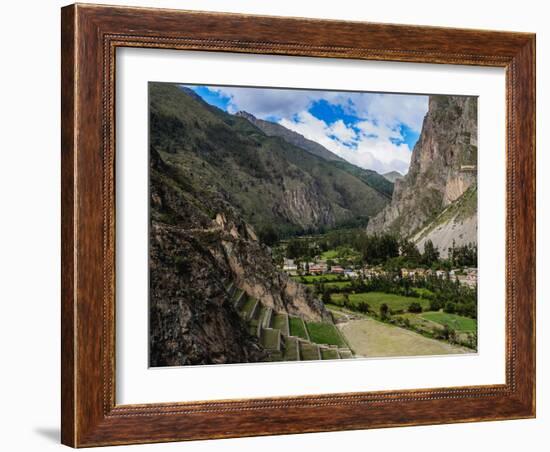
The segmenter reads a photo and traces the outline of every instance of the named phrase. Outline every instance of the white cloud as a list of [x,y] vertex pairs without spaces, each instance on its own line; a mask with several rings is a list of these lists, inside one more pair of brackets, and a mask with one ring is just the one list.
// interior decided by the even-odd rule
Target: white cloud
[[326,123],[305,111],[297,115],[292,120],[282,119],[280,124],[303,135],[307,138],[319,143],[328,149],[351,163],[364,168],[372,169],[380,173],[396,170],[403,174],[407,173],[412,153],[406,144],[396,144],[389,140],[389,137],[400,137],[398,133],[389,128],[375,125],[367,121],[361,122],[357,130],[347,126],[342,122],[335,127]]
[[375,122],[389,125],[394,127],[403,123],[413,130],[419,132],[428,107],[428,96],[418,95],[367,93],[357,93],[264,88],[230,87],[211,87],[212,90],[230,99],[230,105],[233,110],[244,110],[260,118],[274,116],[289,119],[298,112],[306,110],[315,102],[322,100],[341,107],[344,111],[361,119],[368,119]]
[[357,134],[355,130],[351,127],[346,126],[343,120],[338,120],[332,124],[328,127],[329,133],[341,142],[345,144],[353,144],[357,138]]
[[[319,143],[343,158],[361,167],[383,172],[395,170],[405,174],[408,170],[411,151],[404,142],[400,127],[404,125],[415,132],[420,133],[424,117],[428,109],[428,96],[422,95],[359,93],[281,89],[264,89],[240,87],[210,87],[210,89],[229,99],[228,112],[233,113],[242,109],[260,118],[280,118],[279,123]],[[339,107],[353,119],[345,122],[340,118],[330,124],[314,116],[308,111],[314,103],[323,100]]]
[[211,87],[210,89],[231,100],[228,109],[231,114],[241,110],[247,111],[257,117],[263,119],[270,117],[290,118],[299,111],[307,110],[311,103],[316,101],[315,92],[297,90],[279,89],[267,89],[232,87]]
[[355,127],[360,130],[361,134],[367,137],[376,137],[383,140],[389,140],[393,139],[398,140],[403,139],[400,131],[397,127],[393,127],[386,124],[378,124],[370,120],[365,120],[359,122],[355,124]]
[[345,101],[340,104],[345,111],[356,116],[395,128],[400,124],[404,124],[416,132],[420,132],[422,125],[423,119],[428,109],[428,96],[416,95],[390,94],[366,93],[359,93],[351,96],[351,103]]

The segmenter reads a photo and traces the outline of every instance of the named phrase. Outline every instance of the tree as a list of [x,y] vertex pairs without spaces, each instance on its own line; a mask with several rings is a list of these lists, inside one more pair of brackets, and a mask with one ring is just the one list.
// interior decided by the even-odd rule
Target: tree
[[438,262],[440,254],[438,248],[434,246],[433,242],[431,240],[427,240],[424,245],[424,251],[422,256],[422,260],[423,264],[429,267]]
[[331,304],[331,295],[329,291],[324,291],[322,296],[322,300],[324,304]]
[[288,242],[286,246],[286,257],[290,259],[299,259],[306,260],[312,257],[315,252],[314,248],[311,245],[309,240],[305,239],[295,238],[291,238]]
[[421,254],[416,246],[413,242],[406,239],[403,239],[400,244],[400,254],[404,259],[404,260],[408,266],[415,266],[419,264],[421,260]]
[[456,311],[456,304],[450,301],[449,301],[445,304],[444,308],[444,312],[451,314],[454,314]]
[[381,304],[379,309],[380,311],[380,318],[384,320],[389,318],[389,311],[390,313],[389,307],[386,303],[382,303],[384,304]]
[[408,312],[413,313],[421,313],[422,311],[422,306],[417,302],[413,302],[409,305],[408,310]]
[[349,307],[350,305],[349,295],[347,292],[343,294],[343,303],[344,307]]
[[399,256],[399,243],[396,237],[390,234],[384,234],[380,235],[375,235],[366,237],[361,240],[361,252],[364,260],[370,264],[375,264],[375,265],[384,263],[389,259],[394,258]]
[[[320,282],[318,281],[314,281],[314,293],[317,297],[318,296],[323,293],[323,288]],[[305,279],[306,278],[302,277],[302,283],[305,283]]]
[[477,246],[472,243],[465,245],[457,247],[454,241],[449,249],[449,259],[454,267],[477,266]]
[[443,308],[443,304],[441,300],[437,298],[434,298],[430,300],[430,305],[429,310],[432,311],[438,311]]
[[276,230],[270,225],[268,225],[263,227],[259,230],[258,234],[260,241],[270,247],[279,241],[279,236]]

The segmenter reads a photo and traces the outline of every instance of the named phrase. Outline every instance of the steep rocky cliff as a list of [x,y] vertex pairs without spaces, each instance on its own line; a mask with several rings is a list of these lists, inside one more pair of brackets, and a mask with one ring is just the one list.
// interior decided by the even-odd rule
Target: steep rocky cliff
[[[370,233],[389,231],[414,239],[420,244],[429,239],[433,240],[444,256],[453,239],[460,243],[477,243],[477,157],[477,98],[460,96],[435,96],[430,96],[428,112],[425,117],[420,137],[413,150],[408,174],[401,179],[396,180],[391,203],[370,222],[366,230]],[[459,201],[468,191],[468,200]]]

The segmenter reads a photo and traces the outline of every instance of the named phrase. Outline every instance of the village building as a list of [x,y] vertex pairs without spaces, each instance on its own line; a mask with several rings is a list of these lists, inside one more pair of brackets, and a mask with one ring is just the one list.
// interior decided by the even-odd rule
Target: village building
[[310,264],[309,267],[309,272],[312,274],[322,274],[326,273],[327,269],[327,266],[324,264]]
[[286,259],[285,257],[283,264],[283,271],[284,271],[292,275],[296,275],[297,273],[298,268],[293,259]]
[[425,269],[421,268],[410,269],[402,268],[401,271],[402,276],[410,278],[414,280],[417,278],[426,276],[426,274],[427,274]]
[[350,269],[345,269],[344,271],[344,275],[349,278],[351,279],[355,279],[359,276],[358,275],[354,270]]
[[344,268],[336,265],[337,266],[333,266],[330,268],[330,272],[334,274],[344,274]]

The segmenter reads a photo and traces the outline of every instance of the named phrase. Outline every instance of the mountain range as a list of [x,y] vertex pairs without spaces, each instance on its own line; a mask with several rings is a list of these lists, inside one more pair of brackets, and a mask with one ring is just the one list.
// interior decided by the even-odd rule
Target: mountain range
[[[276,124],[271,127],[247,114],[231,115],[206,103],[190,90],[175,85],[154,83],[150,87],[150,116],[151,130],[150,143],[165,162],[178,167],[186,176],[188,183],[211,187],[224,194],[229,202],[256,231],[260,237],[273,233],[279,237],[326,230],[342,226],[364,225],[389,203],[393,185],[379,174],[359,168],[341,160],[328,150]],[[306,149],[292,143],[303,145]]]
[[151,366],[263,361],[265,354],[257,339],[250,335],[233,302],[235,288],[260,302],[267,308],[315,322],[332,320],[324,305],[303,285],[295,282],[275,267],[269,244],[289,236],[320,232],[341,227],[366,227],[369,233],[392,232],[412,238],[421,246],[428,239],[441,247],[449,244],[449,240],[475,241],[476,215],[477,104],[475,98],[431,96],[420,138],[414,149],[408,174],[392,183],[391,178],[350,164],[322,146],[280,125],[259,119],[245,112],[232,115],[207,103],[190,89],[167,83],[149,83],[150,166],[149,171],[150,205],[149,252],[150,289],[149,344]]
[[324,305],[304,286],[295,282],[276,268],[266,243],[270,238],[349,225],[362,225],[388,205],[389,196],[368,184],[368,173],[356,175],[338,159],[322,157],[299,147],[278,136],[269,136],[247,118],[229,114],[206,103],[193,92],[171,84],[151,83],[149,87],[150,125],[150,231],[149,235],[150,307],[149,326],[150,366],[161,366],[260,361],[266,357],[256,339],[249,334],[232,302],[232,291],[236,288],[259,301],[268,308],[312,321],[332,321]]

